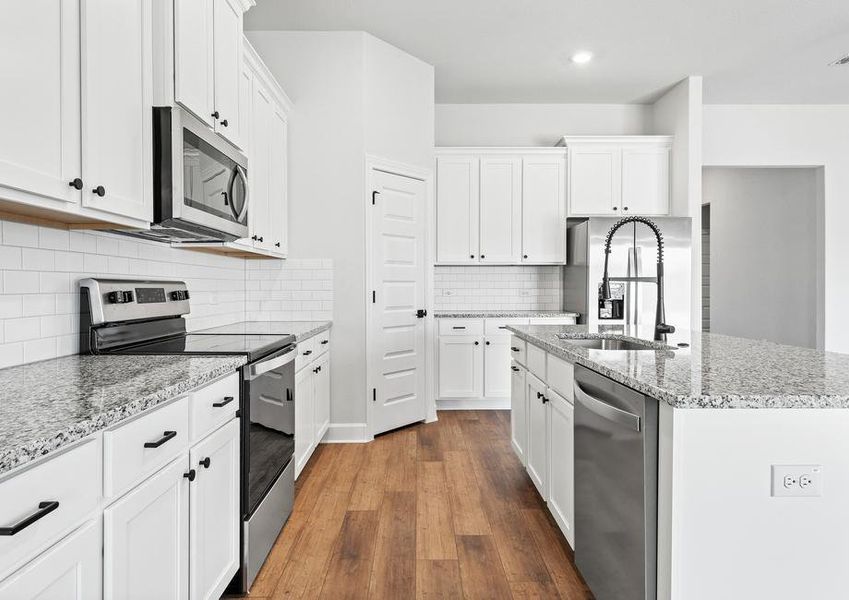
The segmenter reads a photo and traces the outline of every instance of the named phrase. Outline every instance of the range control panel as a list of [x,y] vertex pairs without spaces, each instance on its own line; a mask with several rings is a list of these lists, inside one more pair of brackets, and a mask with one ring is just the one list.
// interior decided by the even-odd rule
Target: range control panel
[[190,294],[185,283],[181,281],[148,281],[92,278],[80,281],[81,295],[81,302],[86,303],[90,311],[92,324],[97,324],[184,315],[190,312]]

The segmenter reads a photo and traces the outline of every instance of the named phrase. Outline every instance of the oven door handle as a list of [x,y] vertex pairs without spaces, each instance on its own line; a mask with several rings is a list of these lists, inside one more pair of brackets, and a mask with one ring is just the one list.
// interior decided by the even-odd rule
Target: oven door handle
[[280,354],[275,355],[253,364],[249,365],[246,371],[245,379],[249,381],[254,379],[270,371],[278,368],[290,362],[294,361],[296,354],[296,347],[293,347]]

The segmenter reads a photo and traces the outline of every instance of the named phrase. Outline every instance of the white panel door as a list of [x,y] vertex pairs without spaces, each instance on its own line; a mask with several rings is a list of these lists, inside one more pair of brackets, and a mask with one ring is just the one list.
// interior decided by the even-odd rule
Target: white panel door
[[484,346],[484,397],[506,397],[510,395],[511,387],[510,371],[509,367],[511,362],[510,335],[486,336]]
[[477,157],[467,156],[439,156],[437,160],[437,182],[436,199],[437,221],[437,263],[477,263],[479,248],[479,165]]
[[214,52],[214,105],[218,115],[215,125],[215,130],[234,144],[241,147],[241,124],[239,120],[239,83],[242,61],[242,10],[237,0],[213,0]]
[[620,164],[621,156],[619,145],[598,145],[584,146],[577,145],[569,147],[569,216],[590,215],[618,215],[621,202]]
[[527,416],[528,424],[527,459],[527,472],[544,500],[548,500],[548,422],[549,416],[548,403],[546,399],[546,387],[544,383],[529,372],[526,376]]
[[105,509],[103,514],[104,530],[104,596],[109,599],[144,600],[155,598],[161,600],[186,599],[189,591],[188,566],[189,544],[189,478],[185,476],[189,473],[188,457],[184,456],[169,465]]
[[479,249],[481,263],[500,263],[521,262],[521,235],[522,231],[521,196],[521,159],[508,157],[480,158],[480,215],[479,219],[480,235]]
[[21,569],[0,583],[0,600],[97,600],[102,598],[102,535],[100,519],[89,522],[33,560]]
[[309,458],[313,448],[315,439],[314,414],[314,402],[315,392],[313,367],[307,366],[296,373],[295,382],[295,478],[299,475]]
[[548,506],[570,546],[574,547],[574,405],[549,388],[546,395],[550,400],[550,427],[549,444],[550,470]]
[[628,148],[623,150],[621,156],[622,166],[621,170],[622,210],[624,214],[649,215],[665,215],[669,214],[670,152],[669,148],[646,147],[648,148]]
[[103,211],[147,221],[152,219],[152,8],[150,0],[82,0],[82,34],[81,52],[82,74],[82,99],[83,205]]
[[190,465],[196,472],[196,478],[190,488],[190,524],[189,528],[190,550],[190,599],[195,600],[218,600],[239,568],[239,528],[240,476],[239,419],[234,419],[191,448]]
[[512,364],[510,368],[511,378],[511,443],[514,450],[523,465],[527,464],[526,446],[527,442],[527,417],[526,370],[518,364]]
[[440,336],[438,344],[438,398],[479,398],[483,396],[484,356],[483,351],[483,345],[479,337],[469,336]]
[[563,263],[565,259],[564,243],[565,231],[565,165],[563,157],[526,157],[523,161],[522,184],[522,258],[524,262],[533,264],[546,263]]
[[269,145],[269,178],[268,213],[269,217],[267,246],[270,250],[286,255],[288,246],[288,227],[287,216],[288,212],[287,175],[287,148],[288,140],[287,117],[281,108],[274,106],[272,112],[269,132],[270,136]]
[[374,170],[371,175],[375,203],[371,208],[371,279],[375,293],[371,304],[369,346],[371,370],[369,378],[374,388],[371,417],[371,433],[375,434],[425,419],[426,414],[425,395],[425,320],[417,317],[417,310],[425,308],[425,278],[427,269],[425,251],[427,219],[426,204],[426,186],[425,181]]
[[3,7],[3,17],[0,21],[0,55],[3,61],[3,78],[5,90],[0,96],[0,180],[4,186],[67,202],[79,202],[81,192],[68,184],[82,177],[80,147],[80,59],[79,0],[29,0],[25,2],[6,2]]
[[330,358],[327,352],[324,356],[316,360],[314,383],[314,422],[315,440],[316,444],[320,443],[328,429],[330,420]]
[[174,0],[174,86],[175,100],[208,125],[213,126],[214,98],[214,85],[213,0]]

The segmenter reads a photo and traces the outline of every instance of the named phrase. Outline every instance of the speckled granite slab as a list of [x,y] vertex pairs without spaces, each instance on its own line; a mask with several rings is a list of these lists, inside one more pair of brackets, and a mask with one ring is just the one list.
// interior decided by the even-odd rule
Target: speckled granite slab
[[[589,329],[585,325],[563,326],[532,326],[508,326],[509,330],[521,338],[567,360],[583,365],[630,387],[666,402],[676,408],[849,408],[849,355],[814,350],[722,335],[681,332],[669,337],[668,344],[677,349],[649,351],[601,351],[579,347],[557,336],[585,338],[601,336],[651,338],[650,331]],[[676,343],[687,343],[689,347],[677,348]]]
[[579,314],[574,312],[564,311],[526,310],[494,310],[472,311],[435,310],[433,314],[435,318],[509,318],[513,317],[518,318],[544,318],[573,317],[577,318]]
[[305,340],[331,328],[333,321],[246,321],[202,330],[195,333],[216,333],[270,335],[294,334],[298,342]]
[[234,372],[247,361],[245,357],[233,356],[204,357],[196,356],[109,356],[74,355],[0,370],[0,474],[44,455],[225,375]]

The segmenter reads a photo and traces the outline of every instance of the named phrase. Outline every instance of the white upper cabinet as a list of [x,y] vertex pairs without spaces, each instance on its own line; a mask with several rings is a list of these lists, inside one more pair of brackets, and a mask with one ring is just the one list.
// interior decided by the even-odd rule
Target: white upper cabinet
[[512,157],[486,157],[480,159],[480,236],[479,247],[481,263],[503,263],[518,262],[521,257],[521,220],[522,216],[521,159]]
[[287,162],[288,128],[286,112],[275,106],[271,115],[269,148],[268,153],[269,158],[268,211],[269,220],[267,245],[269,249],[286,256],[288,247],[288,199]]
[[643,215],[668,215],[670,211],[669,197],[672,136],[581,136],[563,138],[562,143],[568,148],[569,216],[604,215],[614,216]]
[[448,263],[476,263],[478,259],[478,245],[479,225],[478,220],[479,198],[479,161],[475,156],[438,156],[437,161],[437,197],[436,201],[437,219],[437,262]]
[[213,0],[174,0],[174,99],[210,126],[214,125],[213,115],[214,111],[214,39]]
[[243,8],[240,1],[232,0],[213,0],[214,62],[214,112],[218,115],[215,119],[215,130],[236,145],[241,147],[241,125],[239,121],[239,84],[242,60],[242,28]]
[[564,194],[565,186],[565,163],[562,157],[534,156],[523,159],[522,186],[522,261],[530,264],[561,263],[565,262],[565,250],[564,239],[566,226]]
[[81,55],[82,75],[82,95],[83,205],[107,212],[150,221],[152,216],[152,14],[150,2],[146,0],[84,0],[81,13],[82,33]]

